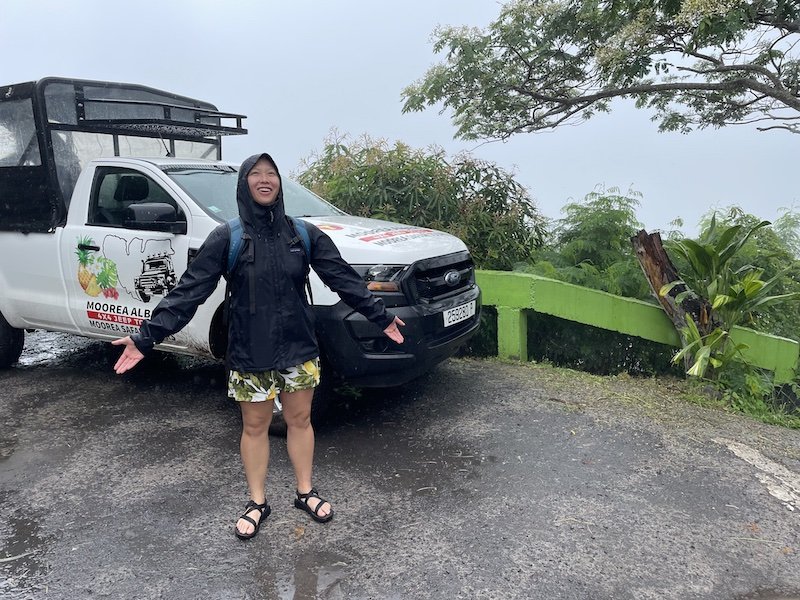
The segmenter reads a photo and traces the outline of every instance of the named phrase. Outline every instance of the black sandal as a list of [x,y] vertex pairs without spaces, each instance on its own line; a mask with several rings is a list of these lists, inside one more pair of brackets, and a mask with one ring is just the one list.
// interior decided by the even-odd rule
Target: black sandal
[[[250,523],[254,526],[254,530],[250,534],[241,533],[237,526],[234,527],[235,535],[240,539],[245,540],[250,539],[258,533],[260,525],[271,513],[271,507],[265,502],[262,504],[258,504],[251,500],[246,505],[244,513],[240,518]],[[254,510],[260,510],[260,517],[257,522],[247,515]]]
[[[330,504],[328,501],[320,497],[316,489],[312,488],[308,493],[302,494],[298,490],[296,491],[297,497],[294,501],[294,507],[306,511],[314,520],[320,523],[324,523],[330,521],[333,517],[333,512],[332,507],[330,512],[324,516],[320,516],[318,513],[323,504],[327,502]],[[317,498],[319,501],[314,510],[308,504],[308,500],[311,498]]]

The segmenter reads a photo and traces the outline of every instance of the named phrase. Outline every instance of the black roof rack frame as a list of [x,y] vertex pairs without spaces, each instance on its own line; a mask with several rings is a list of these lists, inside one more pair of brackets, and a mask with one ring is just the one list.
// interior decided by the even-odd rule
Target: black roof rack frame
[[[48,85],[56,83],[71,85],[75,87],[75,106],[76,124],[69,124],[48,122],[46,113],[41,115],[48,128],[58,130],[130,135],[157,138],[166,135],[189,141],[195,141],[222,136],[247,134],[247,130],[242,125],[244,115],[219,111],[210,103],[145,86],[133,84],[49,77],[33,82],[37,103],[42,108],[46,107],[45,91]],[[161,113],[160,118],[149,118],[145,119],[125,118],[89,119],[86,115],[88,105],[123,106],[152,108]],[[102,98],[86,97],[85,88],[100,88],[149,94],[174,100],[170,102],[117,98]],[[193,112],[192,122],[173,118],[173,112]],[[232,120],[236,124],[224,125],[221,120]]]

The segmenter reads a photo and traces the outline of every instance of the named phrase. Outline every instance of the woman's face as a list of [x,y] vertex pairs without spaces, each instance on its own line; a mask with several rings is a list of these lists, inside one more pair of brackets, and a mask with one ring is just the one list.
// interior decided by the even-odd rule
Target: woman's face
[[280,189],[280,178],[276,169],[270,161],[261,158],[253,167],[247,175],[247,180],[250,193],[253,199],[259,204],[265,206],[271,205],[275,200]]

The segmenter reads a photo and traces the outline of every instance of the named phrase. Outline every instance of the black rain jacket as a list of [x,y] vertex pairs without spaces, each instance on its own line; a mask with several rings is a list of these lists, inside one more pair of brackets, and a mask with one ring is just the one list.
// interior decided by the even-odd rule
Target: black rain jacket
[[[266,208],[252,200],[246,176],[259,159],[264,158],[275,164],[267,153],[249,157],[243,162],[238,176],[237,202],[244,229],[243,247],[236,266],[229,275],[230,300],[227,361],[229,368],[242,372],[253,372],[287,368],[318,357],[319,349],[315,334],[314,317],[305,292],[308,263],[303,242],[285,215],[282,184],[275,202]],[[175,288],[159,302],[149,320],[143,322],[138,333],[131,336],[137,348],[145,354],[168,336],[180,331],[190,320],[199,306],[213,293],[221,276],[226,275],[230,234],[228,224],[222,224],[209,235]],[[311,223],[305,223],[310,239],[310,263],[323,282],[338,294],[345,302],[383,330],[393,322],[394,316],[386,311],[383,301],[368,290],[362,277],[344,261],[331,239]]]

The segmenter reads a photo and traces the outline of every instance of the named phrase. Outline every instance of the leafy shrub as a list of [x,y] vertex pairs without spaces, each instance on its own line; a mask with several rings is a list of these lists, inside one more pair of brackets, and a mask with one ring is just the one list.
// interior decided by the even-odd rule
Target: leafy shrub
[[564,217],[554,223],[548,237],[548,243],[533,254],[533,263],[517,265],[516,270],[552,278],[622,296],[651,300],[652,295],[631,246],[630,239],[643,225],[636,220],[635,210],[639,203],[640,193],[631,190],[622,195],[616,187],[598,190],[588,194],[582,202],[573,202],[563,208]]
[[306,161],[305,169],[298,175],[298,181],[342,209],[352,214],[395,221],[447,231],[462,239],[469,249],[477,266],[486,269],[510,270],[515,263],[528,260],[533,250],[542,244],[544,233],[544,221],[524,187],[515,181],[511,175],[494,164],[463,154],[448,163],[442,150],[421,151],[397,141],[392,147],[384,141],[376,141],[364,136],[354,143],[347,143],[341,139],[328,139],[321,153]]

